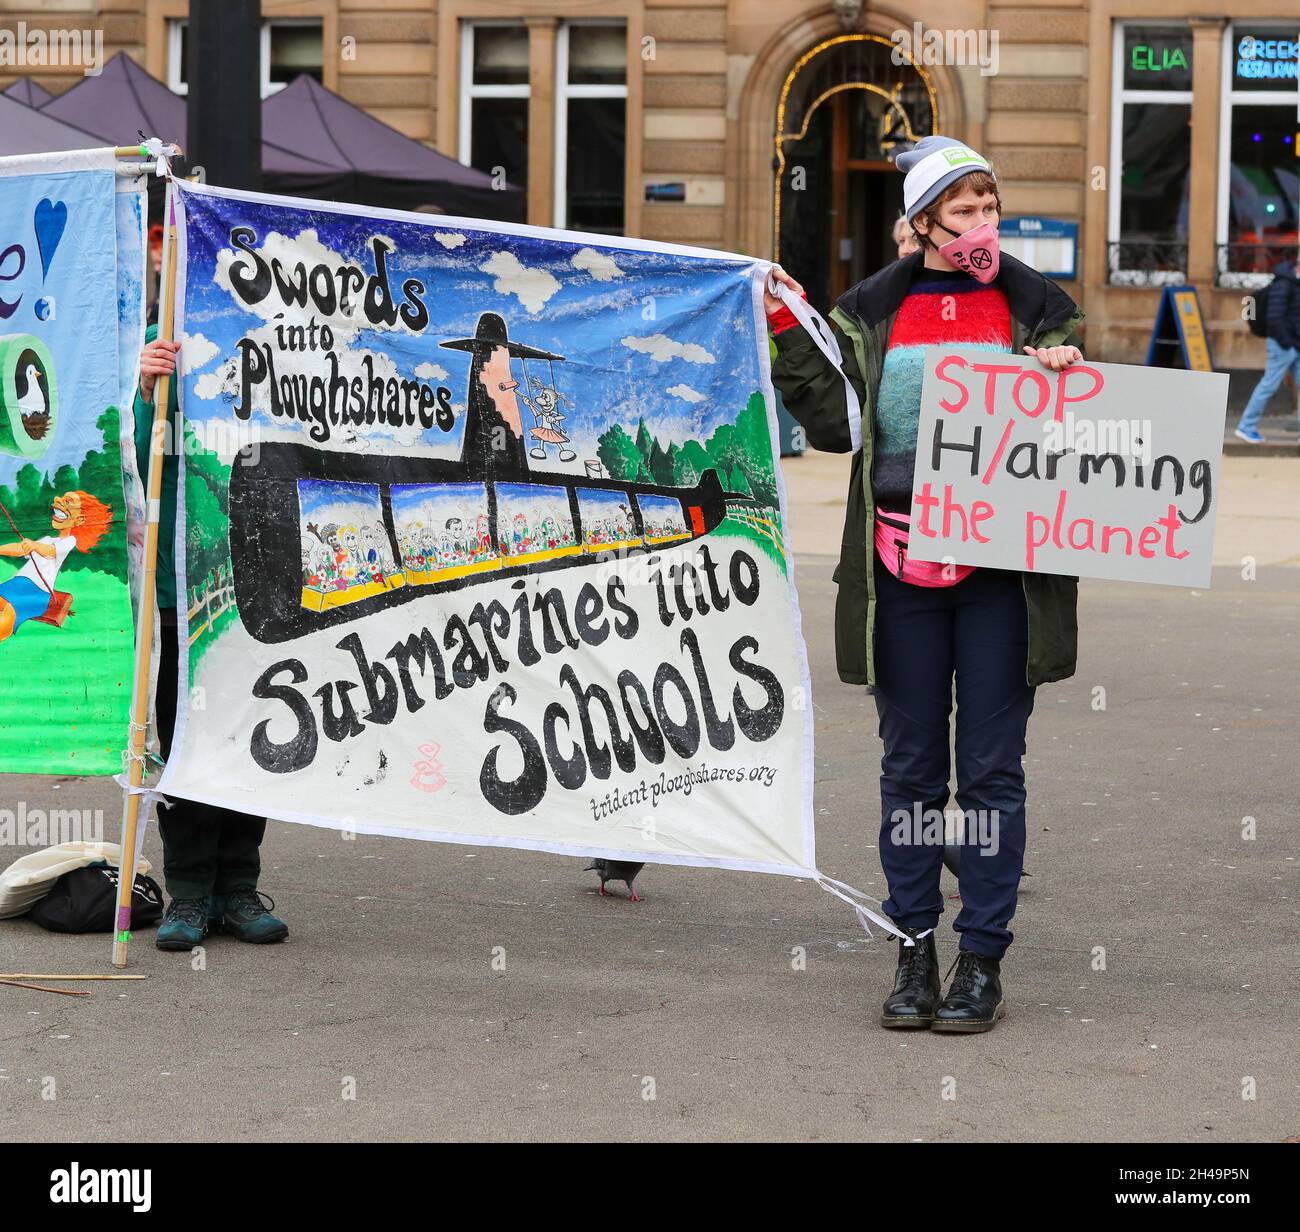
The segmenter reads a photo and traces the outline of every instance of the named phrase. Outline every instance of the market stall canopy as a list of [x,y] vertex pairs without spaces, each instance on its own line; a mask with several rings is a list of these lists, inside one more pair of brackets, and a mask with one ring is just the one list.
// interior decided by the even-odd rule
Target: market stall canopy
[[[84,127],[107,144],[133,144],[140,133],[185,147],[187,132],[187,100],[153,77],[124,52],[116,53],[98,77],[88,77],[44,106],[40,114]],[[306,180],[336,176],[334,164],[320,163],[289,148],[274,148],[263,143],[263,173],[268,191],[291,191],[280,186],[283,177],[290,176]]]
[[[493,189],[491,177],[407,137],[324,87],[304,74],[263,102],[263,138],[266,149],[265,190],[395,208],[435,206],[448,214],[504,220],[522,217],[523,193],[517,188]],[[272,152],[278,162],[291,153],[308,158],[326,170],[272,170]]]
[[46,152],[99,148],[112,143],[100,139],[97,135],[48,116],[31,108],[7,94],[0,94],[0,156],[22,155]]
[[137,142],[139,133],[184,147],[186,136],[186,101],[148,73],[124,52],[118,52],[107,63],[100,75],[87,77],[43,106],[40,113],[92,132],[107,145],[129,145]]
[[48,90],[30,77],[23,77],[8,87],[4,92],[4,96],[14,99],[32,108],[40,108],[53,99],[54,95]]
[[[262,179],[264,191],[392,208],[438,207],[443,213],[503,220],[523,220],[523,193],[517,188],[493,189],[490,176],[426,147],[336,95],[305,74],[262,102]],[[86,78],[42,107],[39,113],[83,129],[107,144],[131,144],[140,132],[185,147],[188,102],[152,76],[123,51],[107,62],[101,75]]]

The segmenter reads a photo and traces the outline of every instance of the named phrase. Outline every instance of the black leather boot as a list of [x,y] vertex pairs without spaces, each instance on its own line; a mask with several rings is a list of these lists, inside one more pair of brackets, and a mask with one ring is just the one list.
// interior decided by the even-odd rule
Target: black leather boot
[[1007,1009],[1001,986],[999,961],[971,951],[960,951],[954,965],[956,971],[947,993],[935,1012],[932,1029],[938,1032],[957,1033],[976,1033],[991,1030],[997,1021],[1006,1015]]
[[935,937],[933,931],[921,940],[915,940],[918,933],[926,930],[902,928],[916,943],[908,947],[900,938],[898,962],[893,992],[884,1003],[880,1025],[889,1028],[928,1028],[933,1020],[941,993]]

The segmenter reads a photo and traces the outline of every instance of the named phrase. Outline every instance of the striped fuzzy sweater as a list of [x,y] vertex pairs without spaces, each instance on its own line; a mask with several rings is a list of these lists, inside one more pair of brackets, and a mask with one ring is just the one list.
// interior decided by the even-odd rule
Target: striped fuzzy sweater
[[905,512],[910,508],[922,384],[924,347],[936,344],[959,344],[1007,354],[1011,345],[1011,318],[1006,296],[996,285],[983,285],[963,272],[919,268],[910,291],[900,306],[889,337],[874,414],[875,435],[872,482],[874,500],[880,508]]

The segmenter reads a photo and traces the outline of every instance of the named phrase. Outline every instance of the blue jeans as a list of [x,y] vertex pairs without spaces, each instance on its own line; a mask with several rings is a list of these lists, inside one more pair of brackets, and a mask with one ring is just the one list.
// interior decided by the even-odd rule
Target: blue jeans
[[1239,430],[1248,432],[1255,430],[1268,402],[1281,384],[1289,370],[1300,387],[1300,348],[1285,349],[1273,337],[1266,339],[1267,355],[1265,371],[1247,403],[1238,426]]
[[1014,937],[1008,926],[1015,911],[1025,845],[1025,783],[1022,761],[1035,692],[1026,682],[1027,610],[1019,573],[980,567],[953,587],[925,588],[898,581],[876,557],[875,692],[882,742],[880,857],[890,892],[883,909],[900,927],[935,928],[944,907],[940,884],[943,849],[930,826],[949,799],[949,718],[956,684],[956,799],[969,825],[961,857],[961,910],[954,922],[961,948],[999,960]]

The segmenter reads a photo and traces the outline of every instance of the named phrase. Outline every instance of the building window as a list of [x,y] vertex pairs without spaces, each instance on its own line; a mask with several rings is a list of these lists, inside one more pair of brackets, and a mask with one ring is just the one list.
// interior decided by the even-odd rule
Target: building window
[[1156,286],[1186,281],[1191,148],[1191,110],[1192,36],[1188,25],[1127,22],[1115,26],[1114,45],[1108,232],[1108,282],[1119,285]]
[[557,32],[554,226],[619,236],[624,232],[624,208],[627,90],[627,37],[625,23],[564,22]]
[[528,28],[521,23],[466,22],[462,25],[459,160],[524,190],[518,197],[518,217],[504,221],[525,221],[528,166],[528,130],[530,49]]
[[286,20],[265,21],[261,28],[261,93],[263,98],[281,89],[304,73],[321,83],[323,75],[323,26],[320,20]]
[[1279,27],[1256,23],[1235,23],[1226,29],[1223,50],[1222,104],[1217,223],[1217,284],[1225,287],[1254,288],[1268,281],[1277,263],[1297,257],[1297,210],[1300,199],[1300,166],[1296,149],[1298,92],[1297,65],[1300,52],[1300,27]]
[[[260,33],[261,97],[265,98],[283,88],[299,75],[304,73],[321,82],[323,78],[323,24],[321,19],[271,19],[262,23]],[[176,19],[168,22],[167,86],[183,96],[188,93],[187,59],[188,51],[188,19]]]
[[173,92],[183,95],[188,93],[187,57],[188,41],[188,20],[169,20],[167,26],[168,42],[167,65],[167,85]]

